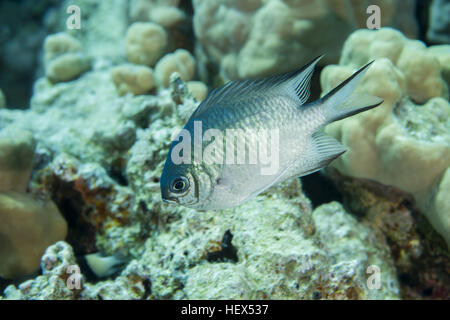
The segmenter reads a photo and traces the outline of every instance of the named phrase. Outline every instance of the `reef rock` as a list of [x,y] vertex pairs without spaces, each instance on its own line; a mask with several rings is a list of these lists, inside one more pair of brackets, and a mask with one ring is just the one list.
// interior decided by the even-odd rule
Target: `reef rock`
[[[39,143],[31,188],[47,190],[70,226],[67,240],[78,255],[100,251],[110,256],[119,250],[129,257],[130,263],[114,278],[91,283],[84,278],[81,289],[69,289],[67,285],[68,271],[45,272],[47,262],[42,262],[43,275],[16,286],[8,286],[4,298],[117,299],[243,298],[348,299],[366,299],[399,298],[399,287],[387,245],[376,240],[371,229],[361,225],[336,202],[312,210],[296,179],[273,189],[242,206],[220,212],[202,212],[163,203],[160,196],[159,179],[173,134],[180,129],[198,104],[180,77],[172,74],[169,89],[162,88],[157,95],[119,96],[110,77],[111,68],[91,70],[74,81],[49,85],[45,79],[38,80],[31,110],[16,112],[0,109],[0,120],[7,125],[31,130]],[[382,270],[380,281],[372,283],[373,264]],[[59,243],[47,250],[66,251],[67,245]]]

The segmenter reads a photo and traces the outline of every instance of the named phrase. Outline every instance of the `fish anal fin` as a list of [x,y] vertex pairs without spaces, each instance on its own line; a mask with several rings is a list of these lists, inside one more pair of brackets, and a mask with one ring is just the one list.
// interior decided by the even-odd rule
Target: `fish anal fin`
[[304,176],[312,173],[319,170],[324,167],[325,167],[335,159],[341,155],[346,151],[345,147],[335,139],[321,131],[318,131],[312,135],[313,143],[313,152],[317,157],[313,157],[310,168],[303,168],[303,171],[300,176]]

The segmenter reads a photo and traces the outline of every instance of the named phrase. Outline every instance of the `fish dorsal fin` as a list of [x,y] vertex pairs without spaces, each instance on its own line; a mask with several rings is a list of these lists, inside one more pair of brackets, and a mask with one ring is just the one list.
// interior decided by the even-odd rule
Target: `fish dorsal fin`
[[248,94],[253,94],[262,93],[266,94],[273,90],[280,89],[286,94],[298,100],[300,104],[304,104],[308,100],[310,93],[310,82],[316,63],[324,56],[321,55],[300,69],[280,75],[258,79],[249,79],[232,81],[216,89],[212,90],[204,100],[200,104],[194,113],[193,117],[199,116],[214,106],[220,106],[224,107],[228,104],[223,100],[227,99],[227,102],[240,100]]
[[295,97],[299,100],[299,104],[302,105],[306,103],[310,95],[311,90],[310,89],[310,84],[311,80],[314,70],[316,63],[325,55],[321,55],[316,58],[310,62],[301,69],[297,71],[295,71],[293,75],[285,82],[286,88],[287,93],[293,97]]

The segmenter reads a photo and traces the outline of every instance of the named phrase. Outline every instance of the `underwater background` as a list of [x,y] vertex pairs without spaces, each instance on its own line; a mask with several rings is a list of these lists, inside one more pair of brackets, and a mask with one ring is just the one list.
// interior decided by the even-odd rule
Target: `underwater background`
[[[449,96],[450,68],[450,0],[151,0],[3,1],[0,7],[0,299],[450,299],[450,109]],[[349,149],[323,171],[273,187],[252,200],[231,209],[203,212],[162,202],[159,181],[173,133],[179,130],[209,91],[231,80],[275,75],[299,68],[320,54],[325,54],[313,75],[310,101],[317,100],[365,64],[375,59],[358,88],[385,100],[377,108],[327,126],[325,130]]]

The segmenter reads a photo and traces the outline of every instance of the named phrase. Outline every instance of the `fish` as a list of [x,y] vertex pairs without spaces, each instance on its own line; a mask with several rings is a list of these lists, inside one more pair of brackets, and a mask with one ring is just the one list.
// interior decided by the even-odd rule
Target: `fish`
[[355,92],[355,88],[374,61],[370,62],[362,67],[320,99],[308,103],[311,79],[316,65],[323,55],[313,60],[300,69],[285,74],[258,79],[235,80],[211,91],[195,110],[181,131],[172,141],[160,180],[161,198],[165,202],[201,210],[219,210],[237,206],[248,201],[267,189],[288,179],[304,176],[320,170],[345,152],[346,148],[323,130],[326,125],[371,109],[383,103],[383,99],[366,93]]

